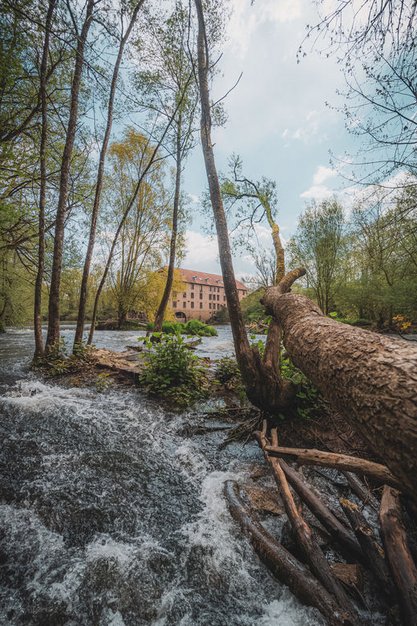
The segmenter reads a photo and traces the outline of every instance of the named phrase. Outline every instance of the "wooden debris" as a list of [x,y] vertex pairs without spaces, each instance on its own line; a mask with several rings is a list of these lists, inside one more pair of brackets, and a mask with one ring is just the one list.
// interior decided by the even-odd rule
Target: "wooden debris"
[[375,511],[379,512],[379,504],[377,500],[368,487],[366,487],[358,477],[354,474],[350,472],[345,471],[341,473],[345,476],[345,477],[351,489],[355,494],[359,498],[360,498],[365,505],[369,504]]
[[251,503],[251,508],[256,510],[274,514],[275,515],[281,515],[285,512],[283,506],[278,503],[278,494],[275,489],[257,487],[251,486],[245,486],[245,491]]
[[380,521],[383,540],[388,561],[394,581],[401,599],[400,608],[404,622],[408,626],[417,626],[417,569],[408,547],[406,534],[402,519],[399,495],[398,491],[388,486],[384,486],[380,510]]
[[317,608],[324,616],[331,626],[346,626],[359,623],[352,621],[351,616],[341,611],[335,600],[310,572],[307,568],[298,561],[278,542],[267,532],[253,513],[249,514],[240,496],[238,485],[232,481],[226,481],[224,491],[231,515],[240,525],[243,531],[249,538],[255,550],[262,561],[274,575],[283,583],[287,585],[290,589],[303,603]]
[[344,584],[348,587],[357,590],[363,590],[363,576],[361,568],[358,564],[344,563],[334,563],[330,565],[332,571],[337,578]]
[[353,555],[360,559],[362,558],[362,551],[358,542],[351,532],[347,529],[306,483],[297,471],[291,467],[284,461],[280,460],[281,466],[284,471],[288,481],[303,501],[328,532],[338,543],[349,556]]
[[340,503],[351,525],[360,544],[369,569],[373,572],[381,587],[388,597],[393,597],[394,593],[393,587],[384,556],[384,551],[380,545],[368,523],[366,521],[358,506],[353,502],[346,499],[340,499]]
[[382,483],[399,488],[400,484],[387,467],[381,464],[356,457],[312,449],[303,449],[269,445],[264,449],[268,454],[275,457],[284,458],[288,457],[301,464],[324,466],[368,475],[374,479]]
[[[339,581],[335,578],[325,557],[314,537],[311,529],[302,516],[295,503],[284,472],[278,459],[270,457],[267,451],[268,447],[268,441],[266,437],[266,423],[264,422],[263,431],[255,434],[267,460],[270,464],[284,503],[285,509],[294,533],[312,572],[329,592],[334,595],[344,614],[349,616],[352,623],[356,622],[355,609]],[[272,441],[276,450],[278,442],[277,430],[272,429]]]

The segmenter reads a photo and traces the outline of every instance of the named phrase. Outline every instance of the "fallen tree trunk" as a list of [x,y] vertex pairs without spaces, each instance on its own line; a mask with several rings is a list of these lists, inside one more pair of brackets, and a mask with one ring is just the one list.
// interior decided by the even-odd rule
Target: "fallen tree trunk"
[[315,465],[357,472],[370,476],[374,479],[397,488],[401,488],[401,484],[384,465],[363,459],[342,454],[321,451],[314,449],[303,449],[273,446],[266,446],[265,449],[270,456],[289,458],[301,464],[310,465]]
[[407,626],[417,626],[417,571],[407,543],[406,533],[402,521],[399,495],[397,491],[385,485],[381,502],[380,515],[381,528],[387,557],[394,580],[402,601],[400,606],[404,621]]
[[239,493],[239,488],[237,484],[231,481],[226,481],[224,491],[231,514],[240,525],[243,531],[249,538],[261,560],[279,581],[287,585],[294,594],[305,604],[316,607],[325,617],[329,624],[336,626],[352,624],[348,616],[343,614],[333,598],[311,573],[308,569],[304,566],[267,532],[253,514],[249,515]]
[[284,293],[279,286],[268,289],[262,301],[268,311],[281,325],[284,335],[284,345],[293,362],[305,374],[330,402],[362,435],[383,460],[391,471],[399,480],[404,490],[417,502],[417,346],[388,337],[340,323],[324,316],[319,307],[306,297],[292,293]]

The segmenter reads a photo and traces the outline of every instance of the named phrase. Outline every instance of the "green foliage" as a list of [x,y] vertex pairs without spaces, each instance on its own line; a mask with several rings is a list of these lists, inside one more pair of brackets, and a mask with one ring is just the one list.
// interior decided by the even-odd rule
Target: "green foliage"
[[308,419],[318,416],[323,413],[324,402],[318,391],[311,382],[292,362],[288,357],[282,357],[280,366],[283,378],[291,381],[297,388],[294,410],[296,415],[301,418]]
[[154,343],[148,338],[146,344],[152,350],[145,358],[146,367],[140,378],[140,382],[148,391],[152,395],[170,402],[179,408],[185,408],[207,393],[208,384],[205,370],[199,363],[198,358],[189,351],[182,336],[178,334],[162,334],[160,342]]
[[187,335],[206,336],[217,336],[217,331],[214,327],[207,324],[199,320],[193,319],[187,322],[185,326],[185,332]]
[[239,368],[236,359],[233,357],[223,357],[217,362],[215,372],[215,377],[219,382],[223,384],[228,388],[235,388],[242,385],[241,376]]
[[[162,325],[162,332],[166,334],[174,334],[179,335],[181,334],[193,336],[217,336],[217,332],[215,328],[199,320],[190,320],[186,324],[179,322],[164,321]],[[154,327],[154,322],[147,324],[147,330],[153,331]]]

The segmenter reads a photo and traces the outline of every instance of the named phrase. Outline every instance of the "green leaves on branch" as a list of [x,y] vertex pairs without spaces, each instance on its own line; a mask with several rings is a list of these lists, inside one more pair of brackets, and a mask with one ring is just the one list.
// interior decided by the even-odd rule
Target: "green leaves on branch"
[[186,345],[184,338],[178,334],[162,334],[158,343],[153,343],[148,337],[146,346],[152,350],[145,358],[146,367],[140,378],[140,382],[147,390],[149,394],[164,399],[178,408],[185,408],[200,398],[204,397],[208,391],[208,381],[205,368],[199,364],[198,358],[190,352]]

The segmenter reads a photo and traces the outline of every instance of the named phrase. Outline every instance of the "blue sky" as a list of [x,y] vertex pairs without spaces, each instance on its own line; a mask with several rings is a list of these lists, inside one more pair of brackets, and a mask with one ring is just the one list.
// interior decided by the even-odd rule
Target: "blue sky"
[[[349,185],[329,164],[329,150],[341,157],[347,152],[357,150],[353,137],[345,130],[343,114],[326,106],[326,101],[335,107],[343,102],[335,91],[344,87],[343,76],[335,60],[312,50],[297,64],[297,51],[306,34],[306,24],[317,22],[317,14],[313,0],[257,0],[252,7],[249,0],[232,0],[234,11],[228,25],[228,39],[224,46],[220,67],[223,75],[217,77],[213,89],[213,99],[221,97],[235,82],[241,71],[243,75],[237,87],[226,99],[225,106],[228,116],[227,125],[214,131],[215,155],[219,170],[225,170],[229,155],[234,152],[241,156],[246,176],[256,178],[264,175],[277,181],[279,199],[278,218],[284,240],[289,238],[296,228],[297,219],[306,202],[314,198],[320,200]],[[182,266],[215,272],[219,270],[216,242],[209,239],[202,229],[203,220],[198,199],[206,188],[206,178],[199,144],[189,161],[185,174],[185,188],[192,200],[193,222],[188,231],[188,253]],[[235,268],[238,275],[254,273],[254,269],[244,253],[235,257]],[[260,245],[269,245],[268,232],[260,230]]]

